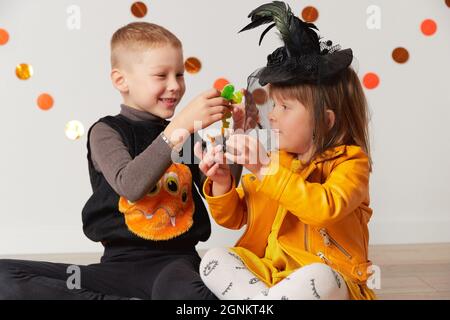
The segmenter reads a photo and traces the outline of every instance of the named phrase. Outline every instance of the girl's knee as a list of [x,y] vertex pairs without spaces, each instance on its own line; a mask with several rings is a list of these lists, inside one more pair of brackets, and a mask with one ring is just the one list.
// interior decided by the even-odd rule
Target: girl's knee
[[321,263],[315,263],[304,267],[309,274],[310,279],[317,279],[317,284],[320,288],[321,295],[321,299],[328,300],[346,300],[349,298],[348,293],[348,289],[345,281],[341,275],[329,266],[325,264]]
[[288,278],[301,283],[311,289],[315,298],[323,300],[344,300],[348,299],[348,289],[344,279],[340,274],[327,265],[322,263],[315,263],[303,267],[292,273]]
[[202,258],[200,264],[200,268],[199,272],[201,277],[203,281],[216,269],[219,263],[219,260],[221,260],[223,256],[227,254],[228,250],[225,248],[215,248],[207,251]]

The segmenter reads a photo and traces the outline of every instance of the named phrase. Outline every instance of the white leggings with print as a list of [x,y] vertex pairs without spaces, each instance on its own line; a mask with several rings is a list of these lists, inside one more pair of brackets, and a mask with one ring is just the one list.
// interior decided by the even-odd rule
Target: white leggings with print
[[345,282],[341,275],[325,264],[316,263],[300,268],[278,283],[270,288],[247,269],[240,258],[233,252],[225,248],[218,248],[207,251],[200,264],[200,276],[208,288],[221,300],[281,300],[285,299],[296,300],[345,300],[349,299],[348,290]]

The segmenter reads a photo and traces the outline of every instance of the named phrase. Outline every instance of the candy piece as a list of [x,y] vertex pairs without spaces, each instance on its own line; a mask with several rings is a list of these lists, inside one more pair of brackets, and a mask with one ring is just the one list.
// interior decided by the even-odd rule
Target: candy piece
[[228,119],[232,117],[232,115],[231,111],[227,111],[224,115],[225,119]]
[[[221,97],[225,98],[226,100],[230,101],[234,104],[237,104],[242,102],[243,94],[241,91],[235,92],[235,87],[231,84],[226,84],[223,88],[221,92]],[[231,110],[229,110],[223,114],[222,123],[221,134],[223,138],[223,152],[227,151],[226,150],[226,141],[225,139],[226,129],[230,128],[230,123],[227,119],[231,118],[232,116]]]
[[221,95],[224,98],[228,100],[232,100],[234,92],[234,86],[231,84],[227,84],[223,89]]
[[240,91],[238,91],[233,94],[232,102],[235,104],[238,104],[242,102],[243,97],[243,93]]

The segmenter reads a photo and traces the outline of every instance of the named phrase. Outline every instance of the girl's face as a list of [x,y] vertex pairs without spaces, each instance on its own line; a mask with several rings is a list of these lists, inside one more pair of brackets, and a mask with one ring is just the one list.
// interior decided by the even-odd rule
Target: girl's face
[[273,97],[274,105],[273,109],[269,114],[269,119],[272,129],[277,129],[279,132],[279,149],[292,153],[298,154],[300,159],[302,155],[309,155],[312,151],[314,146],[313,141],[313,118],[311,112],[299,101],[295,99],[284,99],[280,97]]

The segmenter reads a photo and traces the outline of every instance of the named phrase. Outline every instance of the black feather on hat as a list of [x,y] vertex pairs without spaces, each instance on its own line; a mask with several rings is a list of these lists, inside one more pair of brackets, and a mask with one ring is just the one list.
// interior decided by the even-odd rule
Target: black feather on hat
[[293,14],[290,8],[286,3],[279,1],[272,1],[274,2],[262,5],[251,12],[248,17],[253,21],[238,32],[249,30],[264,24],[271,23],[260,36],[259,45],[268,31],[276,26],[285,45],[277,49],[267,57],[267,65],[253,73],[251,77],[258,79],[261,86],[271,83],[278,84],[296,84],[304,82],[320,82],[329,78],[335,75],[349,66],[353,59],[352,49],[341,50],[339,45],[333,45],[331,41],[321,41],[316,31],[317,27],[311,23],[306,23]]

